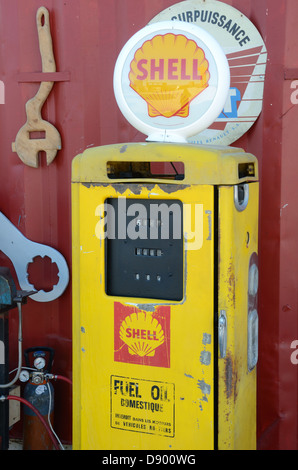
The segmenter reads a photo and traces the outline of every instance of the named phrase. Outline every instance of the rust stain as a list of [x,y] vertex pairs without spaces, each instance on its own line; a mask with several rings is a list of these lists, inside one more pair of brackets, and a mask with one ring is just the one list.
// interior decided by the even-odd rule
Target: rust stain
[[128,147],[128,145],[123,145],[120,149],[120,153],[125,153]]
[[189,187],[189,185],[183,184],[178,184],[172,183],[174,184],[167,183],[163,184],[159,183],[160,184],[146,182],[142,183],[133,183],[132,181],[124,182],[121,181],[116,183],[92,182],[82,182],[81,184],[85,187],[89,189],[93,187],[107,187],[109,186],[115,189],[118,193],[122,194],[129,190],[136,195],[140,195],[144,188],[148,190],[149,192],[153,190],[156,186],[166,193],[170,194],[177,191],[183,190]]
[[122,194],[129,190],[134,194],[136,195],[140,195],[143,189],[145,188],[149,191],[153,191],[152,190],[155,186],[155,184],[142,184],[129,182],[125,183],[120,182],[111,184],[112,183],[94,182],[86,182],[82,183],[82,185],[89,189],[93,187],[109,187],[109,186],[115,189],[118,193]]
[[189,187],[190,187],[190,185],[182,184],[172,184],[166,183],[168,184],[162,184],[162,185],[161,189],[165,192],[169,194],[178,191],[183,190]]
[[226,398],[231,400],[232,396],[234,400],[234,404],[236,402],[237,394],[237,389],[238,373],[236,361],[233,358],[229,352],[225,360],[225,376],[224,374],[225,388]]
[[235,294],[236,290],[235,287],[236,283],[234,265],[232,261],[231,260],[228,270],[228,277],[227,281],[228,285],[228,297],[230,301],[234,308],[235,308]]
[[229,399],[232,393],[233,371],[233,365],[232,358],[229,356],[227,356],[225,360],[225,374],[224,378],[225,382],[225,387],[226,397]]

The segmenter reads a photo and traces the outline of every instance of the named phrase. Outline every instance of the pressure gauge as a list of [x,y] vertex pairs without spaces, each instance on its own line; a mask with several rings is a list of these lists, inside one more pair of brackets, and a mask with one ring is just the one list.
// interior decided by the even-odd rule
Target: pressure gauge
[[43,369],[45,366],[46,362],[44,357],[39,356],[34,359],[34,367],[39,370]]
[[28,371],[27,370],[23,370],[20,372],[19,379],[22,382],[26,382],[28,381],[30,376]]

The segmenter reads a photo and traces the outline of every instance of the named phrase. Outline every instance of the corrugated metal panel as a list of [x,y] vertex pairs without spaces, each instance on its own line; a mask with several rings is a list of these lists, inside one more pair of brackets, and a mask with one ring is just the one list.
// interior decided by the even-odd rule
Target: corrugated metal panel
[[[71,268],[70,187],[71,161],[74,156],[87,147],[119,142],[145,140],[123,118],[115,103],[112,86],[114,64],[124,43],[158,13],[177,2],[169,0],[46,0],[42,3],[50,11],[52,32],[57,70],[61,75],[43,109],[43,116],[57,127],[62,136],[62,147],[53,163],[48,168],[42,158],[40,169],[26,167],[10,148],[18,131],[25,121],[25,104],[37,91],[39,84],[25,81],[31,72],[41,72],[41,67],[35,18],[36,12],[41,5],[38,0],[0,0],[0,79],[5,83],[5,105],[0,105],[0,209],[28,238],[54,247],[62,253]],[[295,145],[295,126],[298,110],[291,102],[290,80],[284,80],[285,69],[293,80],[298,58],[295,20],[298,16],[298,6],[295,0],[233,0],[225,2],[238,9],[254,23],[264,38],[268,52],[268,63],[263,112],[251,130],[236,143],[257,156],[260,163],[261,180],[260,267],[260,345],[258,402],[259,406],[259,448],[298,448],[297,429],[297,367],[290,362],[292,340],[298,339],[297,316],[297,234],[298,223],[295,205],[297,197]],[[48,304],[39,304],[30,300],[24,309],[24,346],[47,345],[56,348],[55,373],[71,376],[71,290],[70,286],[61,298]],[[65,384],[57,384],[55,428],[62,439],[71,441],[71,408],[70,393]],[[17,328],[16,312],[11,312],[11,367],[15,368],[17,352],[16,342]],[[41,271],[38,276],[49,282]],[[1,264],[10,264],[1,256]]]

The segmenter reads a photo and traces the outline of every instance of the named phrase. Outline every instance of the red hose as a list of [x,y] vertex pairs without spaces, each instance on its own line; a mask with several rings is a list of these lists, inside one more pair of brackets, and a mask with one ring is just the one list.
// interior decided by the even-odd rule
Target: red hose
[[46,429],[49,434],[52,441],[56,450],[60,450],[59,446],[50,428],[40,413],[30,402],[25,399],[21,397],[13,396],[7,395],[9,396],[5,396],[5,399],[11,400],[10,399],[22,402],[23,403],[31,409],[38,417]]
[[72,381],[68,378],[64,376],[58,375],[54,375],[54,379],[56,380],[59,379],[67,382],[71,385],[72,385]]

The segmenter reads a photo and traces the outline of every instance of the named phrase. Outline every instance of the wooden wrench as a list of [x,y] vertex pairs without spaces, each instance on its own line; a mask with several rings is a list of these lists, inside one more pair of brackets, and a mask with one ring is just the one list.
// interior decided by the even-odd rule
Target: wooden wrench
[[[54,82],[41,82],[40,87],[36,95],[26,103],[26,111],[27,121],[19,131],[15,141],[12,145],[12,149],[26,165],[37,168],[39,164],[38,153],[42,151],[46,152],[47,166],[53,161],[57,153],[61,148],[61,138],[57,129],[50,123],[44,120],[41,115],[41,110],[53,87]],[[44,7],[40,7],[37,12],[36,18],[39,41],[39,45],[42,62],[42,71],[47,73],[56,72],[56,68],[53,50],[49,19],[49,11]],[[41,132],[45,133],[45,137],[36,139],[30,137],[32,132]]]

